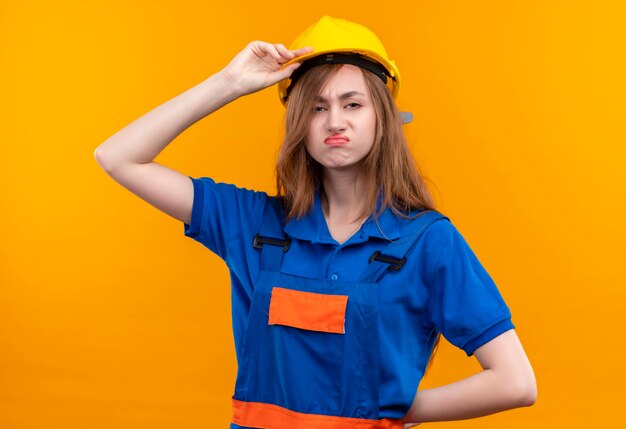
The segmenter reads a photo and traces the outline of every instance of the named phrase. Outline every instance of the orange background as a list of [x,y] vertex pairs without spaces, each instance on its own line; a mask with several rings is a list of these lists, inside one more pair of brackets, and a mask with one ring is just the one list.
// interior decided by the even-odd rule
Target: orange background
[[[440,428],[619,427],[625,400],[624,287],[626,107],[626,7],[622,1],[530,1],[308,2],[88,1],[0,2],[0,214],[3,228],[0,243],[0,429],[148,428],[227,428],[236,367],[231,330],[228,272],[221,259],[183,234],[183,226],[115,183],[94,161],[94,149],[126,124],[214,74],[252,39],[287,43],[324,13],[362,23],[378,34],[404,76],[398,105],[416,118],[406,129],[416,156],[431,182],[440,209],[457,225],[501,289],[538,380],[538,399],[536,405],[467,421],[436,423]],[[155,160],[183,173],[273,192],[273,164],[279,143],[283,110],[274,87],[234,102],[185,131]],[[421,388],[448,383],[480,371],[479,363],[444,341]]]

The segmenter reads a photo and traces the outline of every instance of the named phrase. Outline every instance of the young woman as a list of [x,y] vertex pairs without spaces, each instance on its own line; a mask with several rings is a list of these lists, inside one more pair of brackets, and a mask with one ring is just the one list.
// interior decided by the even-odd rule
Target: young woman
[[[218,73],[131,123],[97,148],[95,157],[107,173],[123,186],[156,207],[184,223],[184,232],[223,258],[231,271],[234,335],[238,364],[231,428],[302,429],[352,428],[370,429],[411,427],[422,422],[467,419],[535,403],[536,387],[533,371],[514,329],[509,310],[493,281],[450,220],[434,210],[433,202],[407,146],[395,101],[400,85],[400,74],[377,37],[366,27],[344,20],[324,17],[299,36],[288,50],[283,45],[253,41]],[[286,105],[286,132],[277,163],[277,196],[216,182],[207,177],[191,178],[152,161],[183,130],[231,101],[277,83],[281,101]],[[438,388],[417,390],[440,334],[478,361],[484,370],[470,377]]]

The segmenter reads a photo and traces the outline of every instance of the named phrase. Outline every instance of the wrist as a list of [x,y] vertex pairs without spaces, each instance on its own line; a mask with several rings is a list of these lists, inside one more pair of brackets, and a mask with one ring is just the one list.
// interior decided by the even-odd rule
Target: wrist
[[245,95],[245,92],[237,81],[223,69],[212,76],[206,80],[214,80],[215,84],[219,86],[221,93],[231,101]]

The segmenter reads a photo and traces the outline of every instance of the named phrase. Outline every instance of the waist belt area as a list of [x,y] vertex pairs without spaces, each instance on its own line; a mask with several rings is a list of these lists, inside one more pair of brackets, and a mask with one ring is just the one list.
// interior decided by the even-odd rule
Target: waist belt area
[[301,413],[290,410],[276,405],[257,402],[246,402],[233,399],[233,407],[232,422],[241,426],[253,427],[267,429],[386,429],[403,429],[403,424],[400,420],[392,419],[384,419],[376,420]]

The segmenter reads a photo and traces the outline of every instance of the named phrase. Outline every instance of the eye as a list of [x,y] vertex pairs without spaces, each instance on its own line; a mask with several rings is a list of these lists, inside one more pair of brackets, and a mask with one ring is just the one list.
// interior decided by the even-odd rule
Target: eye
[[320,106],[315,106],[313,109],[314,112],[320,112],[326,109],[324,108],[326,107]]
[[351,109],[355,109],[361,106],[359,103],[353,102],[351,103],[350,103],[345,107],[349,107]]

